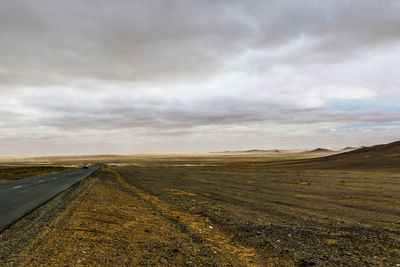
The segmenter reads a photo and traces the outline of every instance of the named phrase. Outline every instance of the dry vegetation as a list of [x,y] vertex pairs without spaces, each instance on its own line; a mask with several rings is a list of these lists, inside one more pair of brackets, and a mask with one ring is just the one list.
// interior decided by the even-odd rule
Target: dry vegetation
[[71,170],[73,167],[60,166],[32,165],[31,166],[24,164],[20,165],[6,165],[0,166],[0,182],[6,182],[15,180],[20,179],[33,177],[38,176],[45,175],[62,172],[64,171]]
[[[371,266],[376,265],[395,266],[400,263],[400,159],[396,155],[400,144],[394,143],[385,146],[319,159],[266,160],[267,156],[258,154],[247,156],[239,155],[185,156],[163,157],[157,156],[117,160],[89,179],[79,193],[51,218],[43,216],[39,219],[43,226],[34,229],[29,237],[14,244],[18,249],[12,250],[13,233],[22,228],[23,220],[2,234],[3,245],[0,250],[5,256],[0,260],[0,264],[32,265],[67,265],[82,266],[93,265],[118,266],[129,265],[236,266],[240,265],[269,266],[309,266],[313,265],[328,266]],[[373,155],[377,160],[369,160]]]

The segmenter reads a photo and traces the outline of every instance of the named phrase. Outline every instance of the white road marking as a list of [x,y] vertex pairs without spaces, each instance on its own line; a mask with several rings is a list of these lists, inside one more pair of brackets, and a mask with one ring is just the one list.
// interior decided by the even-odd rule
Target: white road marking
[[45,181],[46,180],[39,180],[39,183],[41,183]]
[[57,178],[58,177],[54,177],[53,180],[56,180]]
[[18,185],[20,186],[14,186],[13,189],[15,189],[23,187],[24,186]]

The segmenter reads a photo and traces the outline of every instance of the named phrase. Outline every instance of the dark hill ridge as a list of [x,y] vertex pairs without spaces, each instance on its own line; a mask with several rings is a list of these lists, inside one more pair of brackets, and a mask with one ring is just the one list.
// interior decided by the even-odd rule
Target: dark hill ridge
[[309,153],[313,153],[326,152],[333,152],[331,150],[322,148],[319,148],[315,149],[311,151],[309,151]]
[[348,152],[345,154],[351,154],[370,153],[374,153],[378,155],[384,154],[385,155],[391,154],[394,153],[400,153],[400,141],[398,141],[391,143],[387,144],[383,144],[370,147],[363,147],[354,151]]
[[308,170],[308,169],[323,170],[329,169],[333,170],[364,171],[362,170],[371,171],[394,172],[400,172],[400,141],[391,143],[373,146],[371,147],[365,147],[351,151],[320,158],[302,160],[284,164],[285,168],[292,169],[292,168]]
[[347,146],[349,147],[346,147],[340,150],[340,151],[345,152],[352,151],[363,147],[356,148],[358,147],[353,147]]

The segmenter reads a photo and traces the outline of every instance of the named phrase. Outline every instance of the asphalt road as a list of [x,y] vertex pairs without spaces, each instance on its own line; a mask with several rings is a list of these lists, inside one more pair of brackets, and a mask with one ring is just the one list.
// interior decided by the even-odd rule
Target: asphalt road
[[0,183],[0,233],[12,224],[30,212],[81,180],[86,178],[96,170],[102,166],[100,164],[90,167],[87,169],[81,169],[50,175],[18,180],[4,183]]

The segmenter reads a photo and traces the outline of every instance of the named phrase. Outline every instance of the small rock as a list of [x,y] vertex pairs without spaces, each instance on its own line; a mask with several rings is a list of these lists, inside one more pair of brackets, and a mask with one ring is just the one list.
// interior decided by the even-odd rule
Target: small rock
[[302,259],[301,261],[300,259],[299,266],[313,266],[317,264],[316,262],[309,260],[311,261],[304,259]]

